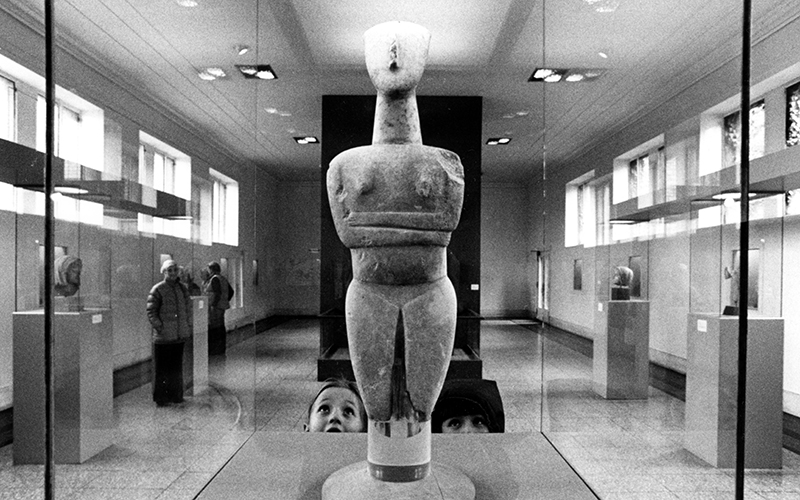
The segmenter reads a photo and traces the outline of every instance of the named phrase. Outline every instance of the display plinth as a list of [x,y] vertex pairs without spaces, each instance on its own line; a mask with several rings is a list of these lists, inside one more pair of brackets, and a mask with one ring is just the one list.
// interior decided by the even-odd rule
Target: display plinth
[[[53,327],[54,339],[54,402],[55,410],[54,459],[56,463],[82,463],[112,444],[114,423],[113,410],[113,376],[112,315],[109,309],[56,313]],[[45,459],[44,311],[39,310],[13,313],[13,375],[14,387],[13,458],[15,464],[43,464]]]
[[[196,497],[200,500],[214,500],[222,498],[234,498],[238,500],[262,500],[266,499],[297,500],[321,499],[324,483],[341,469],[365,463],[367,452],[367,435],[363,433],[319,433],[259,431],[254,433]],[[450,467],[464,474],[474,485],[476,498],[483,500],[534,500],[549,499],[596,500],[596,496],[540,432],[531,433],[477,434],[432,434],[432,460],[434,475],[438,464]],[[371,500],[395,500],[388,496],[373,496]]]
[[648,398],[649,378],[649,301],[612,300],[606,303],[606,320],[602,329],[596,335],[593,344],[593,388],[596,393],[607,399],[644,399]]
[[190,343],[187,343],[186,348],[191,348],[193,354],[192,359],[192,394],[197,395],[203,392],[208,388],[209,376],[208,351],[208,299],[204,296],[192,296],[193,323],[193,335]]
[[432,463],[430,474],[423,479],[413,482],[389,482],[377,480],[370,475],[367,461],[348,466],[332,474],[324,483],[322,489],[322,500],[372,500],[376,499],[399,500],[475,500],[475,487],[470,479],[458,469],[442,464]]
[[[730,468],[735,467],[736,449],[736,418],[738,371],[738,317],[706,314],[689,314],[688,330],[684,448],[715,467]],[[783,405],[783,318],[748,318],[745,444],[745,468],[778,469],[782,468]]]

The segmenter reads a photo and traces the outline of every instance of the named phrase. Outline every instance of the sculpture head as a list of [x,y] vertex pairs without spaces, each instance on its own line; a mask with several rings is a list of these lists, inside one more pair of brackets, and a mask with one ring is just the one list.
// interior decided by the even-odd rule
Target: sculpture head
[[81,281],[82,263],[81,259],[70,255],[64,255],[57,258],[54,264],[56,275],[55,291],[57,295],[68,297],[74,295],[80,287]]
[[614,286],[625,287],[629,287],[633,279],[633,271],[629,268],[625,266],[616,266],[613,281]]
[[376,25],[364,33],[366,65],[373,84],[380,93],[393,94],[404,94],[412,91],[420,81],[426,62],[430,37],[429,31],[423,27],[409,22],[393,21]]

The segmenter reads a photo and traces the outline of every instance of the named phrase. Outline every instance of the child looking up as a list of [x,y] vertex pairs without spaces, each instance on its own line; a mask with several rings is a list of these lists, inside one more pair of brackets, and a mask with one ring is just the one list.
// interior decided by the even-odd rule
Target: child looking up
[[367,417],[365,408],[355,383],[344,379],[333,379],[326,381],[309,406],[307,422],[304,426],[304,432],[366,432]]

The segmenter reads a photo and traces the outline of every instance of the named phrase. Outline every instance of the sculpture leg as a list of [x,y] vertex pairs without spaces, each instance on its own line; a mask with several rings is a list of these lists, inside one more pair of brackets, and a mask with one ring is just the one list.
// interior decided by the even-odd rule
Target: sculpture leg
[[445,277],[432,284],[426,293],[416,298],[404,306],[403,312],[405,336],[406,387],[412,403],[421,420],[429,420],[445,379],[452,353],[454,343],[456,323],[456,295],[450,280]]
[[365,407],[370,420],[387,421],[391,418],[392,406],[391,374],[395,356],[395,336],[400,309],[379,292],[381,287],[353,280],[348,288],[345,306],[347,334],[352,365]]

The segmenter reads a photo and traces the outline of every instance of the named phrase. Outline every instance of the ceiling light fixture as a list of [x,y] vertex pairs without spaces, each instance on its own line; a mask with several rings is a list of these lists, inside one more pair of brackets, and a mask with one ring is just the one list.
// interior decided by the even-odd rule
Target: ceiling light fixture
[[316,137],[312,136],[302,136],[300,137],[293,137],[293,138],[297,143],[302,145],[313,144],[317,144],[320,142],[319,141]]
[[499,137],[497,138],[489,138],[486,143],[488,145],[505,145],[510,143],[511,139],[512,138],[504,137]]
[[600,51],[599,53],[598,51],[598,56],[604,59],[607,59],[609,57],[607,53],[602,51]]
[[571,83],[594,80],[603,74],[605,70],[601,69],[574,69],[552,68],[536,68],[528,80],[530,82],[541,82],[554,83],[562,81],[573,82]]
[[179,6],[186,7],[194,7],[198,6],[198,2],[195,0],[176,0],[176,2]]
[[277,76],[270,65],[236,65],[236,66],[245,78],[254,78],[266,80],[270,80],[277,79]]
[[212,81],[217,79],[226,78],[227,76],[226,72],[222,68],[216,67],[210,67],[198,72],[198,76],[202,79],[208,81]]
[[593,7],[596,12],[601,13],[610,13],[616,11],[620,4],[620,0],[584,0],[585,3]]
[[236,51],[238,55],[243,55],[247,53],[250,49],[250,47],[246,45],[241,44],[237,44],[239,45],[234,46],[234,50]]

